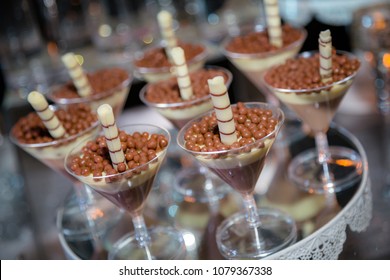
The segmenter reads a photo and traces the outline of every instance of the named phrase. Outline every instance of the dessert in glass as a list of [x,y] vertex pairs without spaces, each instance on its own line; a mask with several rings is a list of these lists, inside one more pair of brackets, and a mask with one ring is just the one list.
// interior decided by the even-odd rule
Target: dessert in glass
[[[180,131],[177,138],[179,146],[192,155],[203,165],[227,183],[242,196],[244,202],[245,210],[226,219],[218,228],[216,237],[219,250],[223,256],[229,259],[256,259],[263,258],[288,246],[296,241],[296,226],[292,218],[278,210],[257,208],[253,195],[256,183],[265,163],[266,157],[284,121],[284,113],[278,108],[264,103],[255,102],[251,103],[239,103],[232,106],[233,115],[237,138],[231,145],[222,144],[215,112],[209,112],[187,123]],[[205,138],[204,143],[200,144],[193,140],[197,138]],[[199,126],[201,130],[197,130]]]
[[171,71],[171,69],[174,64],[171,53],[172,49],[176,47],[180,47],[184,51],[185,59],[188,65],[188,68],[190,72],[197,70],[203,67],[206,61],[207,51],[205,45],[199,43],[187,42],[177,39],[175,33],[172,15],[167,10],[163,10],[158,13],[157,18],[159,25],[162,38],[161,45],[153,46],[135,55],[134,63],[135,75],[147,82],[152,83],[164,80],[175,75]]
[[[76,199],[66,204],[64,208],[63,233],[67,240],[72,240],[89,239],[95,242],[95,254],[103,253],[100,242],[97,238],[101,237],[107,229],[111,228],[120,218],[121,214],[111,203],[107,203],[105,199],[96,193],[92,192],[66,172],[64,166],[64,160],[67,153],[77,142],[99,133],[100,127],[97,117],[86,104],[73,104],[65,108],[59,108],[45,104],[38,112],[32,112],[18,120],[11,129],[10,136],[11,141],[19,147],[40,161],[53,170],[65,176],[72,182]],[[45,123],[51,126],[57,134],[51,135],[50,130],[46,127]],[[38,114],[42,114],[44,122]],[[99,257],[97,254],[93,257]]]
[[296,28],[286,24],[282,26],[282,46],[278,47],[271,44],[267,30],[247,30],[243,29],[241,34],[231,38],[228,38],[223,45],[223,53],[229,60],[239,70],[264,94],[267,101],[272,103],[278,105],[277,101],[264,85],[261,78],[261,74],[266,70],[273,66],[283,63],[286,59],[294,57],[300,50],[306,38],[307,34],[305,30],[300,28]]
[[[321,51],[304,52],[295,58],[287,60],[284,64],[275,67],[264,73],[264,81],[268,88],[306,124],[314,135],[316,148],[308,150],[294,157],[289,165],[288,172],[290,179],[302,189],[312,193],[333,193],[343,190],[361,178],[363,168],[361,159],[358,153],[351,149],[345,147],[329,146],[326,134],[339,105],[353,82],[360,65],[359,60],[353,55],[346,52],[336,51],[330,48],[329,55],[323,55]],[[322,66],[321,59],[327,59],[328,67]],[[323,73],[325,69],[328,73],[325,80]]]
[[49,99],[59,106],[67,106],[71,104],[86,103],[95,111],[102,104],[109,104],[113,107],[115,115],[119,116],[127,99],[129,93],[133,78],[127,70],[117,67],[109,67],[100,69],[92,72],[84,73],[73,54],[69,53],[63,56],[63,59],[71,57],[71,65],[66,65],[69,69],[69,73],[72,79],[64,84],[58,85],[52,88],[47,95]]
[[[190,120],[212,109],[213,106],[208,87],[207,80],[217,76],[223,76],[226,87],[229,87],[232,80],[232,74],[225,68],[214,66],[207,66],[189,74],[193,96],[185,101],[180,94],[180,88],[176,77],[169,78],[168,80],[155,83],[150,83],[144,86],[140,92],[140,99],[149,107],[154,109],[172,123],[177,130],[181,128]],[[180,170],[176,177],[174,185],[174,190],[183,197],[184,200],[202,202],[216,201],[226,195],[228,189],[217,177],[210,173],[202,166],[195,161],[192,165],[192,168],[187,167]]]
[[[109,253],[109,259],[180,259],[185,255],[185,247],[181,233],[173,228],[160,226],[147,228],[142,214],[145,202],[152,188],[154,180],[165,157],[170,140],[169,131],[157,126],[146,124],[122,126],[118,130],[111,116],[100,122],[106,129],[104,135],[96,136],[81,142],[67,155],[65,162],[67,171],[80,181],[94,189],[116,205],[130,214],[133,222],[134,232],[126,235],[115,243]],[[88,161],[92,161],[92,165],[88,165]]]
[[[162,81],[174,76],[174,74],[170,71],[173,65],[170,61],[167,55],[166,50],[163,46],[153,46],[136,55],[134,62],[135,75],[145,81],[151,83]],[[186,59],[190,72],[192,72],[202,68],[206,62],[207,50],[203,44],[186,42],[178,42],[178,45],[184,50]]]

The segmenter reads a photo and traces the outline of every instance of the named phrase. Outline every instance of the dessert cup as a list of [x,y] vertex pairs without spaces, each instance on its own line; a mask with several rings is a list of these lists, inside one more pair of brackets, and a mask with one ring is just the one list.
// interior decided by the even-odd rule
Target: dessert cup
[[208,112],[186,124],[179,132],[177,139],[178,145],[196,159],[200,163],[223,180],[242,196],[245,210],[237,213],[223,221],[217,230],[216,237],[218,248],[224,257],[230,259],[258,259],[263,258],[284,248],[295,242],[296,238],[296,226],[294,220],[286,214],[276,209],[257,208],[253,195],[256,183],[265,163],[266,157],[284,121],[284,114],[279,108],[265,103],[253,102],[244,104],[248,108],[255,108],[259,110],[267,110],[272,113],[272,117],[278,121],[272,130],[267,132],[260,138],[253,138],[251,143],[247,142],[238,147],[230,146],[225,149],[219,150],[215,148],[211,151],[202,151],[202,147],[197,151],[188,148],[185,135],[187,131],[206,116],[211,116],[213,112]]
[[[154,46],[145,50],[137,55],[134,62],[134,68],[135,76],[149,83],[153,83],[165,80],[175,75],[172,72],[172,65],[168,61],[164,48],[161,46]],[[207,54],[207,48],[202,45],[193,44],[189,43],[183,43],[178,45],[186,52],[190,45],[199,46],[200,50],[197,54],[186,55],[186,63],[187,63],[189,72],[195,71],[202,68],[206,62]],[[139,63],[147,56],[148,52],[159,52],[153,59],[155,61],[166,61],[159,66],[145,66]]]
[[[309,127],[315,138],[316,148],[304,152],[294,157],[289,166],[288,170],[288,174],[291,180],[300,188],[311,193],[332,193],[344,190],[355,183],[360,180],[363,170],[363,165],[359,154],[351,149],[344,147],[329,146],[326,134],[329,128],[331,122],[343,98],[348,91],[353,82],[357,72],[357,70],[343,78],[343,79],[331,82],[319,87],[298,89],[280,88],[274,87],[267,82],[267,73],[269,72],[264,73],[263,80],[266,85],[275,95],[279,99],[293,111]],[[318,54],[318,51],[300,53],[301,58],[309,58]],[[337,51],[336,55],[344,55],[351,59],[358,61],[356,57],[349,53],[345,52]]]
[[[91,95],[84,97],[79,96],[74,85],[71,81],[66,84],[54,86],[47,94],[49,99],[59,106],[65,107],[71,104],[85,103],[89,105],[95,112],[100,105],[105,104],[109,104],[113,109],[115,116],[119,116],[122,111],[131,87],[133,78],[126,70],[118,68],[105,68],[89,74],[90,80],[93,91]],[[95,81],[98,85],[94,85]],[[98,86],[99,84],[99,88],[95,88]]]
[[97,193],[90,190],[67,173],[64,167],[65,156],[69,151],[77,142],[82,141],[92,136],[98,135],[100,128],[99,122],[96,120],[92,126],[74,135],[64,138],[42,143],[23,143],[19,141],[15,135],[15,126],[11,129],[10,138],[13,143],[38,160],[53,170],[63,175],[72,182],[74,191],[72,196],[66,200],[63,209],[64,220],[62,226],[62,232],[65,238],[74,240],[93,239],[96,253],[93,257],[100,258],[99,254],[104,254],[99,238],[121,218],[121,212],[116,209],[112,203],[107,203],[107,201]]
[[[109,174],[104,171],[101,175],[91,174],[87,176],[79,175],[72,166],[74,158],[82,157],[87,143],[96,140],[96,136],[78,143],[68,154],[65,160],[65,167],[67,172],[83,183],[94,189],[118,207],[128,212],[132,218],[134,228],[134,232],[130,233],[119,240],[114,244],[109,253],[108,259],[179,259],[185,257],[185,250],[184,241],[180,232],[170,227],[157,227],[147,228],[142,213],[147,198],[151,190],[156,176],[166,154],[167,146],[157,150],[155,156],[144,163],[129,168],[121,173]],[[129,135],[139,132],[147,132],[151,138],[153,134],[163,135],[167,140],[169,145],[170,140],[170,136],[169,132],[162,128],[153,125],[143,124],[138,125],[127,125],[118,129]]]
[[[266,98],[267,102],[276,105],[280,105],[278,101],[268,90],[264,85],[261,78],[261,74],[266,70],[275,65],[281,64],[288,59],[294,57],[300,50],[307,36],[307,33],[305,29],[297,28],[293,28],[298,31],[299,35],[296,40],[287,44],[285,42],[282,47],[277,49],[275,48],[267,51],[250,53],[246,52],[241,52],[229,50],[228,45],[236,37],[228,38],[225,41],[222,46],[222,52],[234,66],[246,76]],[[238,37],[247,35],[252,32],[267,32],[264,30],[259,31],[249,30],[244,28],[241,35],[238,35]]]
[[[205,168],[194,161],[191,168],[187,167],[181,169],[175,178],[173,186],[175,192],[181,196],[184,200],[201,202],[216,201],[225,196],[228,190],[225,184],[219,178],[208,172]],[[147,84],[140,90],[140,98],[148,107],[152,108],[171,122],[178,131],[181,128],[192,119],[212,109],[213,105],[211,98],[209,94],[189,100],[183,100],[173,103],[157,103],[148,101],[146,97],[147,91],[151,84]],[[215,66],[208,66],[203,68],[222,72],[226,77],[226,88],[230,86],[232,80],[232,76],[231,72],[224,68]],[[168,81],[160,81],[160,83],[165,83]]]

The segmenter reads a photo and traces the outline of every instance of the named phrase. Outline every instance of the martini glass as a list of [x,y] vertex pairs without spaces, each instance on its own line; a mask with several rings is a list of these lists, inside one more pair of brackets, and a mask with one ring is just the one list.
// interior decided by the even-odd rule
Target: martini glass
[[[262,137],[257,139],[253,138],[251,143],[246,143],[237,148],[232,145],[226,149],[210,151],[197,151],[187,148],[186,141],[186,132],[206,116],[212,116],[213,112],[209,112],[187,123],[179,132],[177,139],[179,146],[194,157],[202,164],[232,187],[243,198],[244,210],[232,215],[221,223],[217,229],[216,238],[218,247],[222,255],[229,259],[258,259],[263,258],[288,246],[296,241],[296,226],[294,221],[291,217],[276,209],[257,208],[253,195],[256,183],[263,168],[268,153],[284,121],[284,114],[279,108],[265,103],[255,102],[245,103],[246,108],[254,108],[271,112],[273,117],[277,122],[272,131],[267,131]],[[232,105],[233,109],[237,105]]]
[[[190,169],[188,166],[182,168],[177,174],[173,186],[175,191],[187,201],[204,203],[212,201],[216,201],[225,196],[228,190],[219,178],[210,173],[202,166],[195,161]],[[184,125],[194,118],[212,109],[213,105],[209,93],[203,96],[177,102],[165,103],[158,103],[149,101],[146,96],[148,89],[154,84],[147,84],[140,90],[140,98],[148,107],[152,108],[171,122],[177,130],[181,129]],[[206,66],[203,70],[213,70],[217,71],[225,76],[225,84],[227,88],[231,85],[232,77],[231,72],[224,68],[215,66]],[[172,77],[173,84],[177,86],[176,78]],[[207,78],[204,82],[208,92]],[[171,81],[161,81],[157,83],[168,83]]]
[[[234,66],[246,76],[265,96],[267,102],[279,106],[280,104],[276,98],[272,95],[264,84],[261,78],[262,73],[271,67],[282,63],[288,59],[294,57],[300,50],[307,36],[306,29],[296,28],[287,29],[283,26],[283,46],[280,48],[272,48],[266,51],[243,51],[235,49],[232,49],[230,44],[235,40],[240,40],[243,47],[247,44],[256,44],[261,46],[264,42],[259,40],[249,43],[245,42],[247,37],[253,37],[255,38],[262,33],[266,33],[266,30],[259,30],[244,28],[241,30],[241,34],[234,37],[230,37],[226,39],[222,46],[222,52]],[[285,39],[286,33],[293,31],[296,35],[295,40],[287,42]]]
[[[15,134],[15,126],[11,129],[10,138],[13,143],[38,160],[53,170],[69,179],[72,183],[76,200],[73,200],[65,205],[62,230],[65,237],[69,240],[93,239],[95,250],[93,257],[100,258],[104,251],[101,243],[99,239],[107,229],[111,228],[120,218],[121,214],[111,203],[107,203],[105,199],[96,193],[92,192],[77,180],[76,180],[65,171],[64,164],[65,157],[68,152],[77,142],[98,134],[100,130],[99,122],[96,120],[91,126],[76,134],[63,138],[53,140],[49,142],[39,143],[24,143],[18,140]],[[59,109],[51,105],[52,108]]]
[[[298,115],[301,120],[309,127],[314,135],[315,139],[316,148],[307,150],[294,157],[288,167],[288,173],[289,177],[297,186],[306,191],[312,193],[318,193],[333,194],[347,188],[360,180],[363,169],[362,161],[358,153],[351,149],[345,147],[333,146],[329,146],[326,134],[339,105],[353,82],[357,72],[357,70],[349,74],[345,78],[328,83],[323,86],[312,88],[294,89],[274,87],[267,82],[267,73],[265,73],[263,79],[269,89],[285,104]],[[313,51],[300,54],[302,58],[318,57],[318,51]],[[350,60],[359,61],[354,55],[346,52],[337,51],[336,54],[347,56]]]
[[99,105],[108,104],[113,108],[114,116],[119,116],[121,113],[128,96],[133,78],[126,70],[119,68],[104,68],[92,73],[92,72],[88,74],[92,87],[94,91],[91,95],[84,97],[79,96],[75,87],[72,81],[65,84],[53,87],[47,95],[47,97],[59,106],[64,107],[73,104],[85,103],[89,105],[95,113]]
[[[170,135],[168,131],[157,126],[145,124],[135,125],[122,126],[119,130],[123,131],[128,135],[142,134],[147,133],[150,140],[155,135],[164,136],[167,141],[165,146],[158,144],[156,146],[161,146],[160,150],[156,150],[155,157],[143,163],[130,167],[125,171],[121,173],[109,174],[104,173],[100,176],[91,175],[87,176],[79,175],[72,167],[74,158],[83,156],[87,143],[96,140],[96,136],[80,142],[70,151],[65,160],[65,167],[67,171],[78,180],[89,186],[101,194],[118,207],[128,212],[132,218],[134,228],[134,232],[124,236],[120,240],[115,243],[109,253],[109,259],[173,259],[182,258],[185,254],[185,248],[183,239],[180,232],[170,227],[159,227],[147,228],[144,219],[142,215],[146,200],[152,189],[154,180],[165,157],[170,140]],[[158,143],[158,138],[155,138]]]
[[[148,83],[152,83],[162,81],[174,76],[171,70],[173,65],[169,62],[165,50],[164,46],[154,46],[144,50],[144,51],[135,54],[134,67],[135,75]],[[186,54],[186,63],[187,63],[189,72],[195,71],[202,68],[206,62],[207,52],[207,48],[202,44],[195,44],[183,42],[179,42],[178,46],[182,47]]]

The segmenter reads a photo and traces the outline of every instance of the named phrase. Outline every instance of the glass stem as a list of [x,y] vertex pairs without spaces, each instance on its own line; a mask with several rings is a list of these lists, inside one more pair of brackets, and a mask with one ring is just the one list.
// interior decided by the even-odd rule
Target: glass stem
[[134,215],[132,218],[136,239],[138,241],[139,245],[145,249],[146,255],[148,260],[153,260],[152,255],[149,248],[150,239],[144,219],[142,215]]
[[253,228],[254,239],[256,243],[257,248],[259,249],[264,246],[263,245],[263,239],[260,232],[261,225],[257,209],[257,206],[253,195],[244,195],[243,198],[244,204],[246,211],[247,215],[246,219],[248,223],[250,228]]
[[330,158],[330,155],[328,142],[326,134],[323,132],[317,132],[315,136],[316,148],[317,146],[318,160],[319,164],[322,165],[323,171],[323,175],[322,179],[325,184],[326,192],[329,193],[333,193],[334,191],[333,178],[331,173],[329,169],[328,162]]
[[243,198],[244,204],[247,214],[247,222],[248,222],[250,226],[256,226],[260,223],[258,215],[257,206],[254,198],[253,195],[244,195]]

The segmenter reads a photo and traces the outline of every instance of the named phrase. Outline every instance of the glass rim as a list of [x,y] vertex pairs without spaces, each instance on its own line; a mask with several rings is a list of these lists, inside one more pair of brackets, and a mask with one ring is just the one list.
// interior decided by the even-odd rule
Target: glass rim
[[[222,52],[226,57],[236,59],[249,59],[264,58],[279,54],[297,47],[302,46],[307,37],[307,33],[306,29],[299,27],[294,27],[292,28],[296,29],[300,31],[300,35],[299,39],[291,43],[290,44],[278,49],[265,52],[249,53],[242,53],[234,52],[226,50],[226,47],[229,42],[234,38],[238,37],[241,35],[233,36],[229,36],[225,39],[221,45],[221,48]],[[265,29],[261,30],[252,30],[252,32],[256,33],[265,32]]]
[[[46,96],[52,101],[58,104],[65,105],[81,103],[85,103],[93,101],[97,101],[114,93],[120,89],[123,89],[127,87],[132,83],[134,78],[132,74],[125,69],[119,68],[127,72],[127,78],[120,83],[114,87],[104,91],[97,92],[85,97],[80,97],[82,96],[72,98],[56,97],[54,93],[60,88],[70,82],[73,83],[72,79],[67,82],[62,84],[58,84],[51,87],[47,90]],[[120,67],[112,67],[114,70]],[[111,68],[106,68],[109,69]]]
[[[166,109],[192,105],[196,103],[203,102],[209,99],[211,100],[211,98],[210,94],[204,96],[199,98],[187,100],[183,100],[182,102],[168,103],[154,103],[147,100],[146,99],[146,92],[148,88],[151,84],[147,83],[148,84],[144,85],[140,92],[139,96],[142,102],[143,102],[148,106],[155,108]],[[191,73],[194,73],[201,70],[210,69],[214,69],[219,70],[225,73],[228,77],[226,82],[225,83],[226,88],[228,89],[232,83],[233,77],[232,73],[227,69],[223,67],[207,65],[200,69],[193,72]],[[165,81],[159,81],[161,82],[151,83],[154,84],[167,82]]]
[[[283,124],[285,120],[285,115],[283,111],[278,107],[268,103],[262,102],[241,102],[247,105],[261,105],[264,109],[268,109],[278,113],[276,117],[278,118],[278,123],[273,131],[260,139],[256,139],[253,143],[246,144],[243,146],[236,148],[232,148],[225,150],[209,152],[195,151],[190,150],[186,148],[184,144],[181,140],[184,136],[185,131],[195,122],[200,121],[203,117],[211,115],[214,111],[214,109],[208,111],[188,122],[180,129],[177,135],[176,140],[179,146],[184,150],[196,156],[200,155],[203,156],[217,155],[229,153],[238,153],[246,148],[254,146],[259,143],[271,138],[279,131]],[[233,107],[237,106],[237,102],[236,104],[231,104],[232,108]]]
[[[156,157],[143,164],[127,170],[123,172],[115,174],[98,176],[92,176],[92,179],[98,181],[109,178],[121,177],[125,177],[127,175],[131,172],[141,169],[149,164],[154,162],[155,160],[160,158],[167,150],[171,142],[171,136],[168,130],[162,126],[146,123],[136,123],[132,124],[125,124],[118,127],[118,130],[124,130],[124,128],[134,127],[151,128],[157,129],[164,133],[168,140],[168,144],[165,148],[162,153],[156,154]],[[80,150],[87,142],[95,139],[100,136],[104,136],[103,131],[101,131],[98,135],[92,136],[82,141],[80,141],[71,148],[66,155],[64,161],[65,169],[68,173],[76,178],[89,177],[87,176],[77,175],[68,167],[70,158],[74,155],[74,151],[78,150],[76,154],[80,154],[81,150]],[[147,132],[146,130],[141,132]]]
[[[300,89],[291,89],[274,87],[267,83],[265,77],[271,70],[276,68],[281,65],[276,65],[265,71],[261,75],[261,80],[270,90],[285,93],[304,93],[317,92],[328,89],[336,85],[344,84],[350,80],[352,80],[358,73],[360,66],[356,71],[350,75],[341,80],[336,81],[319,87]],[[295,58],[302,57],[310,57],[320,52],[317,50],[308,51],[302,52],[296,55]],[[336,54],[341,55],[345,55],[349,57],[357,60],[361,63],[360,59],[355,55],[349,52],[340,50],[336,50]]]

